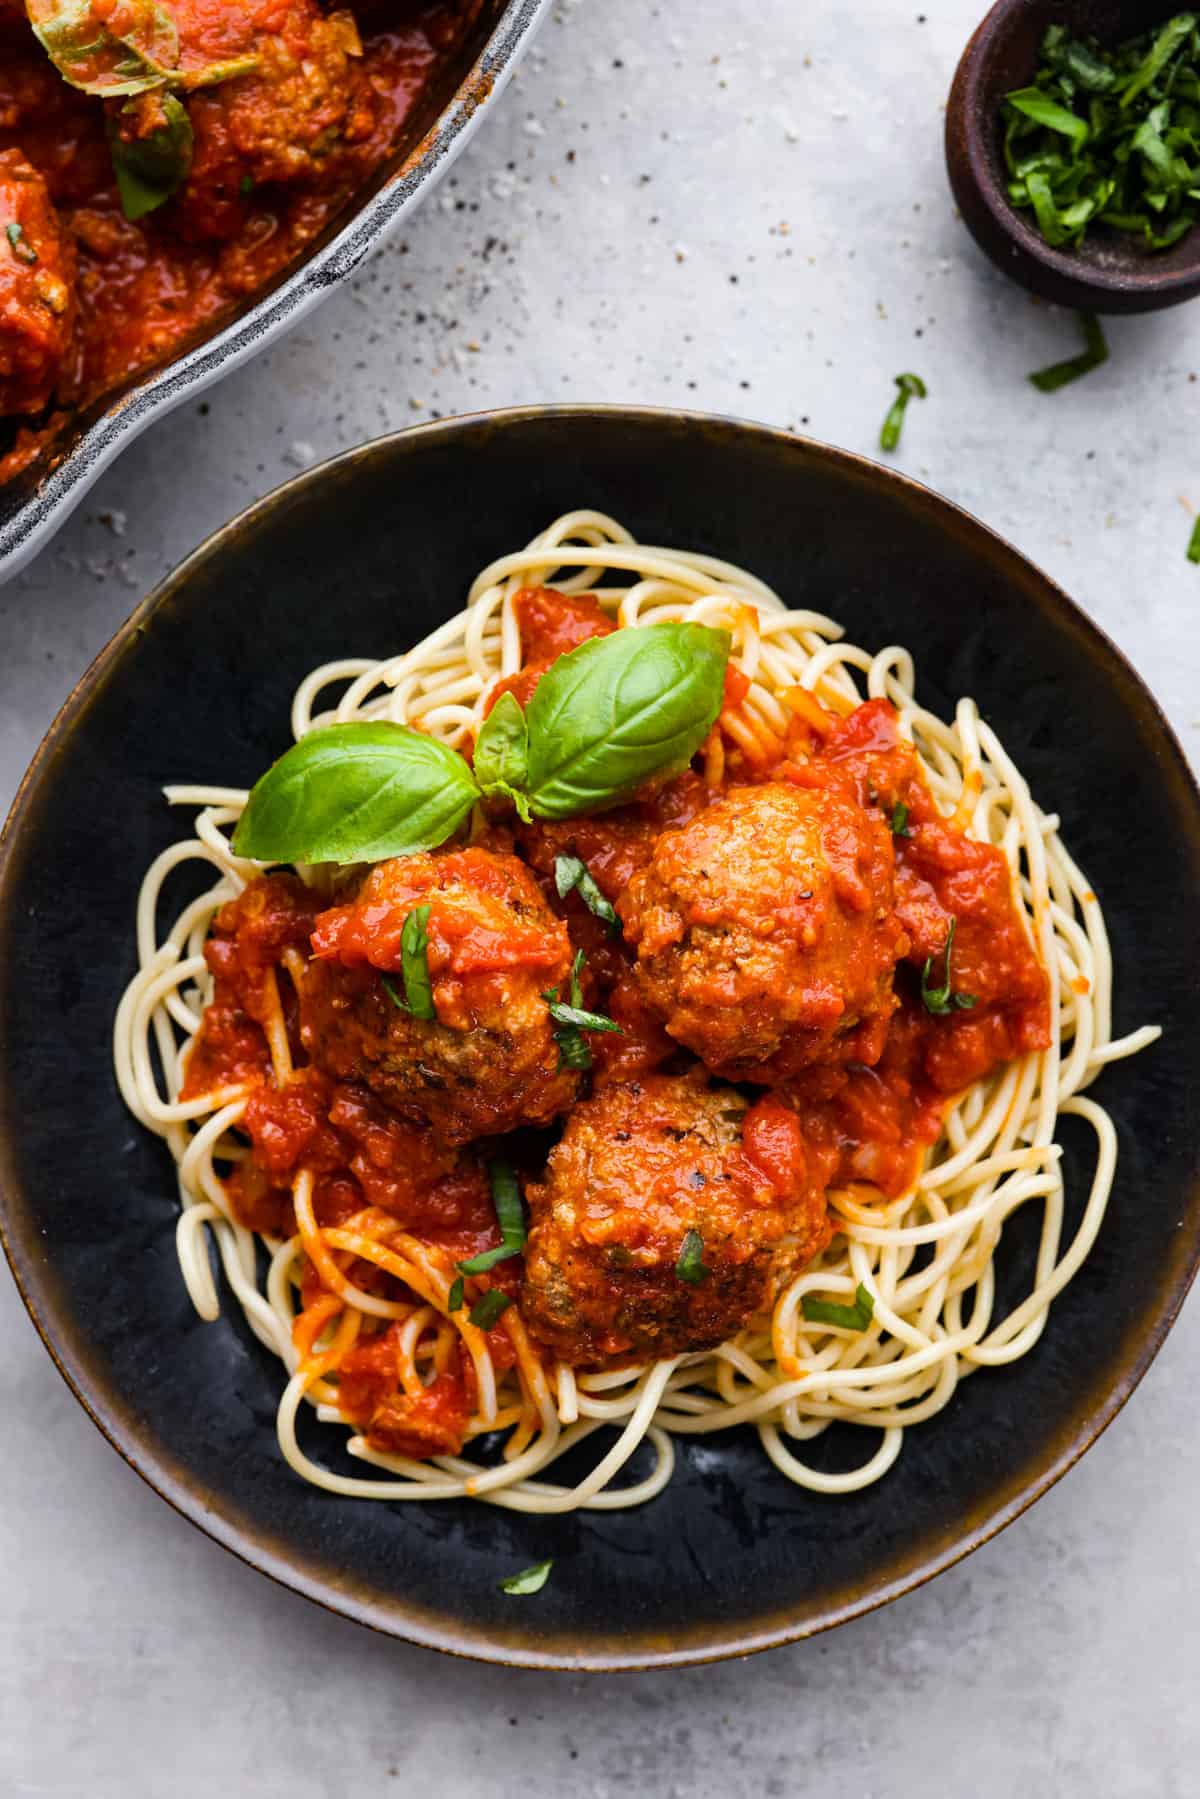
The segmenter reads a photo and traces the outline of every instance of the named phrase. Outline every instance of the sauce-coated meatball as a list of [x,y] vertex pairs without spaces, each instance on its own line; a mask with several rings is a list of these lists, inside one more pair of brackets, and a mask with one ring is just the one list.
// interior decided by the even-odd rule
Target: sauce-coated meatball
[[865,1062],[877,1060],[894,1003],[891,974],[907,940],[893,912],[893,849],[888,826],[838,790],[775,784],[734,789],[687,824],[658,838],[649,865],[636,874],[618,905],[628,940],[638,948],[637,976],[644,996],[674,1038],[726,1078],[773,1083],[816,1061],[846,1057]]
[[830,1236],[824,1199],[825,1168],[806,1155],[797,1116],[771,1095],[752,1106],[732,1088],[712,1088],[696,1073],[611,1084],[573,1109],[541,1183],[527,1189],[531,1220],[521,1309],[531,1328],[561,1358],[581,1366],[643,1355],[666,1356],[716,1345],[734,1335],[771,1303],[779,1285],[823,1247]]
[[[337,1078],[361,1080],[398,1114],[429,1126],[447,1143],[460,1143],[530,1124],[546,1124],[572,1103],[578,1076],[559,1068],[559,1051],[544,992],[568,981],[572,953],[565,926],[551,912],[533,875],[514,857],[475,848],[398,858],[370,871],[354,901],[321,914],[311,941],[317,958],[306,970],[301,993],[302,1042],[314,1061]],[[427,955],[437,1019],[433,1023],[411,1016],[396,1001],[403,997],[401,935],[407,916],[422,903],[430,906]]]
[[49,404],[71,344],[74,318],[74,258],[42,179],[17,149],[0,152],[0,414],[36,415]]

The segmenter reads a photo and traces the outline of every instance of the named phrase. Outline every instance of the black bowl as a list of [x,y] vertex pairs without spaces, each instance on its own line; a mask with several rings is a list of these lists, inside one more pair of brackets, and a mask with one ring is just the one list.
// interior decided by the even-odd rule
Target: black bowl
[[271,282],[178,349],[163,365],[145,370],[68,420],[48,453],[0,489],[0,584],[13,576],[58,531],[109,463],[148,426],[276,341],[334,291],[393,232],[447,170],[497,100],[546,7],[547,0],[477,0],[461,40],[437,68],[390,154],[366,185],[294,261]]
[[[685,1662],[765,1647],[838,1623],[930,1577],[1007,1523],[1067,1469],[1115,1414],[1149,1364],[1185,1295],[1200,1253],[1200,1034],[1194,1006],[1200,987],[1200,796],[1156,704],[1115,649],[1041,573],[977,522],[912,482],[845,453],[737,422],[644,411],[568,408],[519,411],[428,425],[369,445],[301,476],[207,542],[138,611],[96,661],[54,724],[17,799],[0,852],[0,1179],[6,1247],[26,1303],[67,1381],[115,1446],[176,1508],[258,1568],[355,1619],[428,1645],[526,1665],[593,1668]],[[647,1508],[534,1519],[458,1503],[403,1507],[335,1499],[300,1482],[280,1459],[272,1427],[281,1370],[250,1338],[234,1305],[212,1326],[193,1316],[174,1262],[174,1172],[166,1151],[125,1115],[109,1068],[112,1013],[133,965],[133,907],[143,868],[181,829],[159,796],[164,781],[250,782],[286,744],[289,697],[300,675],[329,656],[393,652],[458,607],[477,569],[579,504],[614,512],[645,540],[697,547],[748,565],[800,604],[835,614],[864,645],[903,641],[917,653],[921,697],[946,713],[959,693],[975,694],[1104,896],[1118,964],[1116,1029],[1158,1020],[1163,1043],[1106,1073],[1099,1089],[1121,1132],[1121,1167],[1102,1236],[1026,1360],[968,1380],[944,1415],[911,1433],[900,1461],[878,1486],[839,1500],[803,1494],[776,1473],[748,1431],[685,1445],[672,1486]],[[555,1575],[536,1600],[504,1597],[496,1580],[551,1555]],[[1066,1134],[1071,1217],[1083,1205],[1086,1143]],[[1005,1264],[1013,1282],[1027,1271],[1035,1243],[1019,1233]],[[842,1426],[820,1442],[831,1464],[853,1452]],[[337,1455],[337,1433],[316,1427],[324,1454]]]
[[1093,36],[1107,44],[1117,44],[1163,23],[1181,8],[1166,0],[997,0],[970,40],[957,69],[947,105],[944,145],[951,186],[962,217],[978,244],[1001,271],[1041,297],[1078,309],[1108,314],[1135,313],[1172,306],[1200,294],[1200,229],[1195,229],[1167,251],[1147,252],[1130,236],[1096,227],[1077,248],[1057,248],[1046,243],[1029,214],[1015,209],[1008,200],[999,115],[1004,94],[1032,82],[1047,26],[1064,23],[1075,35]]

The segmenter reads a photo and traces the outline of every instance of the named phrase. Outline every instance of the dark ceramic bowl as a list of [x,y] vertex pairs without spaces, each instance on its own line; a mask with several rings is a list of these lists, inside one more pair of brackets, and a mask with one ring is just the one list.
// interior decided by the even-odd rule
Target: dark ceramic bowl
[[462,42],[441,66],[406,125],[401,140],[364,191],[313,242],[302,258],[205,336],[159,368],[141,374],[72,419],[55,445],[54,467],[39,463],[0,489],[0,584],[13,576],[59,529],[109,463],[150,424],[272,344],[348,278],[441,177],[494,105],[548,0],[482,0]]
[[1033,81],[1046,28],[1060,22],[1074,32],[1114,45],[1153,28],[1181,9],[1178,5],[1146,0],[997,0],[968,44],[955,75],[947,107],[945,143],[949,180],[962,218],[979,245],[1000,270],[1034,293],[1072,308],[1108,314],[1144,312],[1177,304],[1200,294],[1200,229],[1195,229],[1168,251],[1146,252],[1126,235],[1093,228],[1079,248],[1055,248],[1046,243],[1027,212],[1018,211],[1008,200],[999,115],[1004,94]]
[[[16,801],[0,851],[0,1192],[6,1249],[28,1308],[67,1381],[114,1446],[179,1511],[259,1569],[352,1618],[431,1646],[525,1665],[599,1669],[688,1662],[776,1645],[849,1619],[937,1573],[1010,1521],[1079,1458],[1139,1382],[1184,1298],[1200,1254],[1200,935],[1181,926],[1200,906],[1200,798],[1169,727],[1127,662],[1050,581],[981,524],[921,487],[856,456],[734,421],[625,409],[523,410],[432,424],[371,444],[299,477],[209,540],[132,617],[86,675],[53,726]],[[1163,1043],[1105,1073],[1099,1089],[1121,1132],[1121,1167],[1102,1236],[1026,1360],[967,1381],[941,1418],[913,1430],[897,1466],[872,1489],[835,1500],[801,1492],[778,1475],[749,1431],[684,1443],[669,1491],[641,1510],[538,1519],[458,1503],[402,1507],[334,1498],[300,1482],[280,1459],[272,1424],[282,1376],[231,1305],[216,1325],[194,1316],[175,1265],[175,1175],[167,1151],[126,1116],[112,1081],[109,1042],[113,1010],[133,967],[133,905],[143,869],[182,829],[160,797],[164,781],[250,782],[286,744],[290,696],[300,676],[326,657],[393,653],[459,607],[476,571],[580,504],[616,514],[646,541],[692,546],[746,564],[803,606],[833,613],[866,646],[904,640],[917,655],[922,699],[948,715],[958,694],[976,695],[1104,897],[1118,965],[1116,1029],[1158,1020]],[[1014,1296],[1037,1254],[1033,1218],[1006,1233],[1000,1296]],[[555,1574],[536,1600],[504,1597],[496,1580],[551,1555]],[[1089,1147],[1064,1119],[1071,1226],[1083,1205]],[[840,1426],[813,1447],[830,1468],[861,1457],[862,1444]],[[319,1453],[339,1462],[338,1433],[312,1425]]]

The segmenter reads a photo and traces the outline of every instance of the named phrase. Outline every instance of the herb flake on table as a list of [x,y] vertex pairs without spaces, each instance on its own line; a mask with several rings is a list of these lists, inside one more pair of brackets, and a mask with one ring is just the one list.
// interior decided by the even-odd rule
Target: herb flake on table
[[1084,339],[1084,350],[1078,355],[1029,374],[1030,382],[1041,391],[1047,393],[1054,392],[1108,361],[1109,351],[1102,327],[1097,317],[1091,313],[1080,313],[1078,316]]
[[904,420],[909,400],[914,397],[927,398],[927,388],[921,377],[908,371],[895,377],[895,384],[898,391],[885,417],[880,435],[880,448],[885,451],[894,451],[899,445]]

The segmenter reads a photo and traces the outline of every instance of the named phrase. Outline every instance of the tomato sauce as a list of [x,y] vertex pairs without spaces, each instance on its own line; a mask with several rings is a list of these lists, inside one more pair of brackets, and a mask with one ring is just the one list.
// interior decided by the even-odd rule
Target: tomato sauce
[[[278,95],[285,123],[269,115],[267,88],[259,116],[247,100],[235,112],[231,100],[247,79],[199,89],[187,99],[196,142],[190,178],[182,194],[134,223],[124,216],[115,180],[108,130],[136,130],[124,112],[113,126],[116,105],[71,88],[19,24],[5,27],[0,6],[0,153],[17,150],[46,181],[74,269],[77,309],[70,346],[61,363],[51,405],[33,417],[25,405],[0,424],[0,483],[52,448],[68,418],[144,371],[172,359],[274,280],[341,211],[388,154],[435,68],[460,36],[469,12],[460,4],[411,4],[388,9],[402,21],[385,29],[358,31],[350,14],[318,15],[317,32],[329,34],[342,16],[357,86],[354,104],[336,112],[313,71],[314,55],[298,26],[312,21],[309,0],[175,0],[186,68],[243,50],[247,28],[267,35],[295,57],[300,71]],[[0,340],[0,397],[4,390],[4,344]]]

